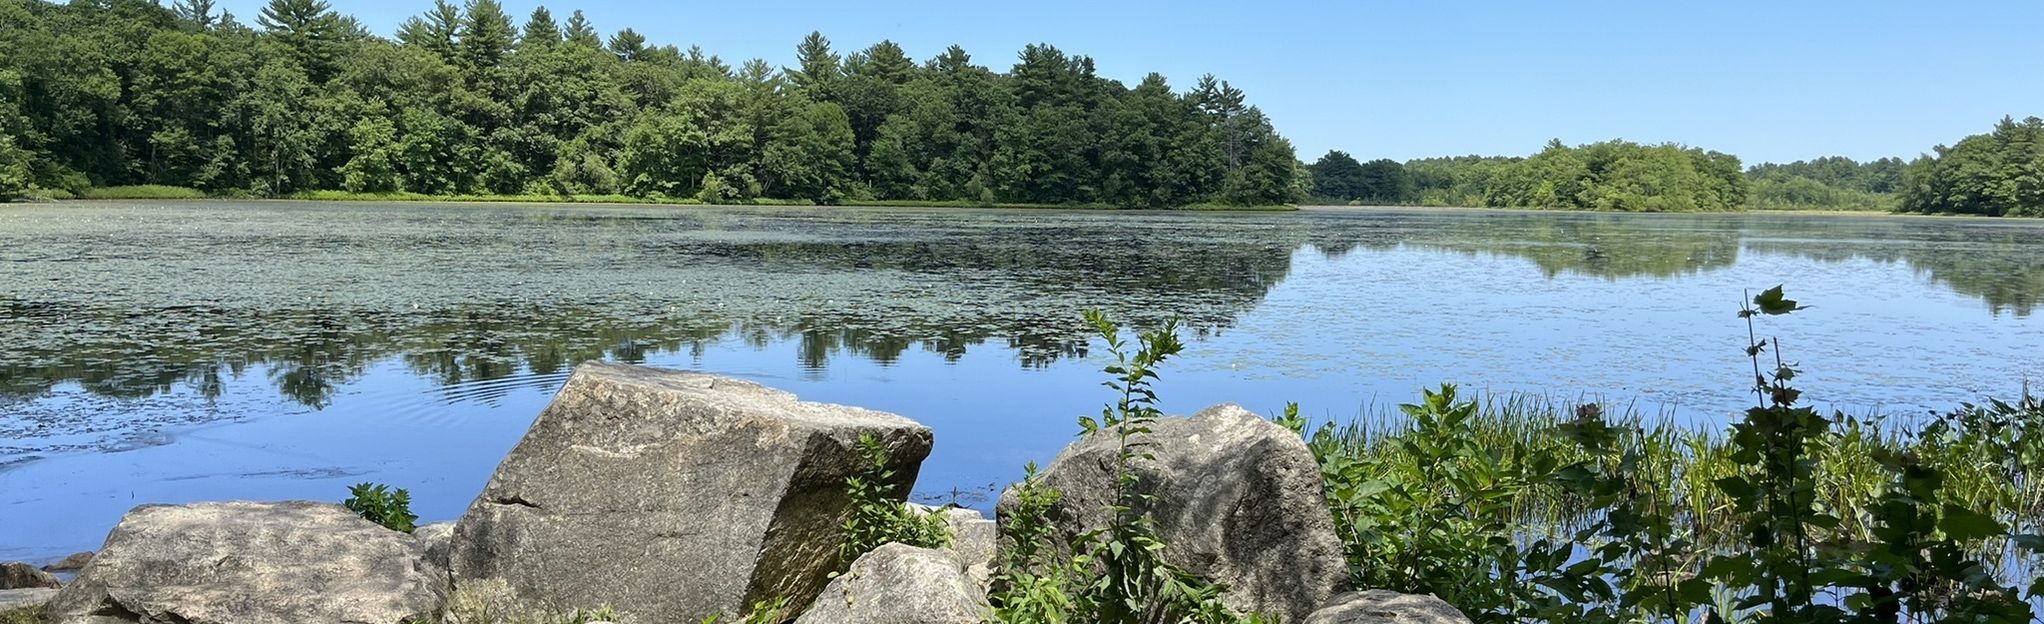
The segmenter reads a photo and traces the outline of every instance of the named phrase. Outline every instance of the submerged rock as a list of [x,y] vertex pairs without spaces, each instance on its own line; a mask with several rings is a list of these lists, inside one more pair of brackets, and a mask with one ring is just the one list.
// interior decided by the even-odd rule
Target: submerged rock
[[861,435],[874,435],[888,452],[900,492],[907,492],[932,444],[931,430],[907,419],[878,411],[800,401],[793,395],[741,380],[638,366],[592,363],[580,365],[495,473],[486,488],[458,522],[453,537],[451,568],[455,586],[501,579],[530,611],[609,605],[625,623],[698,622],[715,613],[742,613],[754,602],[784,597],[804,605],[820,592],[837,563],[840,524],[850,515],[844,481],[861,470],[856,445]]
[[1470,620],[1453,606],[1433,596],[1404,594],[1383,590],[1371,590],[1362,592],[1347,592],[1338,596],[1305,620],[1303,624],[1469,624]]
[[[1133,462],[1143,490],[1155,496],[1149,507],[1159,535],[1167,545],[1163,559],[1228,588],[1222,600],[1239,611],[1277,615],[1284,621],[1300,621],[1349,584],[1346,562],[1325,503],[1319,467],[1299,435],[1230,403],[1206,409],[1189,418],[1159,418],[1149,432],[1138,436],[1154,459]],[[1106,527],[1112,518],[1106,508],[1116,501],[1119,444],[1114,429],[1103,429],[1070,444],[1040,474],[1041,483],[1063,494],[1047,515],[1065,538]],[[1017,502],[1012,491],[1005,493],[997,509],[1004,523]]]
[[289,624],[312,622],[395,624],[436,612],[443,594],[425,571],[412,536],[378,526],[337,505],[302,501],[274,503],[238,502],[140,506],[129,512],[109,535],[102,550],[49,605],[51,622],[176,622],[182,624]]
[[25,589],[54,589],[62,586],[60,580],[55,576],[22,562],[0,563],[0,590]]
[[56,562],[43,567],[43,571],[58,572],[72,572],[82,569],[90,562],[95,553],[87,551],[71,554]]
[[964,564],[951,552],[887,543],[862,556],[843,574],[832,580],[795,624],[979,624],[990,610],[982,589],[966,575]]

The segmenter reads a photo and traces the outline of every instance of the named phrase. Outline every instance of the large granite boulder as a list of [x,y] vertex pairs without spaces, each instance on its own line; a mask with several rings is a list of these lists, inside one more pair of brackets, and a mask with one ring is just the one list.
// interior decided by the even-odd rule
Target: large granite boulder
[[21,562],[0,563],[0,590],[25,589],[53,589],[63,586],[58,578],[31,565]]
[[[1133,463],[1143,489],[1155,497],[1148,509],[1165,544],[1164,560],[1227,587],[1222,601],[1239,611],[1277,615],[1284,621],[1299,621],[1349,585],[1348,569],[1326,505],[1319,467],[1299,435],[1234,405],[1224,404],[1204,410],[1189,418],[1168,417],[1155,420],[1149,433],[1136,436],[1153,458]],[[1063,494],[1049,512],[1049,520],[1066,539],[1107,526],[1117,491],[1118,440],[1114,428],[1087,435],[1068,446],[1040,474],[1041,483]],[[1004,494],[996,512],[1007,523],[1017,502],[1012,490]]]
[[862,556],[843,574],[832,580],[795,624],[980,624],[991,613],[984,592],[966,573],[965,565],[951,552],[887,543]]
[[114,622],[201,624],[290,624],[308,622],[395,624],[436,612],[443,594],[423,567],[412,537],[372,523],[337,505],[302,501],[274,503],[238,502],[140,506],[130,511],[110,533],[101,551],[49,605],[50,620],[56,624]]
[[498,468],[483,492],[458,522],[452,540],[451,570],[455,586],[486,580],[503,580],[527,612],[556,612],[608,604],[625,623],[698,622],[715,613],[741,613],[756,602],[784,597],[799,605],[815,597],[837,565],[840,526],[850,513],[844,482],[861,469],[856,440],[874,435],[888,453],[898,492],[907,492],[932,444],[931,430],[907,419],[878,411],[800,401],[795,396],[741,380],[638,366],[590,363],[581,365]]
[[1383,590],[1372,590],[1361,592],[1346,592],[1333,599],[1325,606],[1304,620],[1304,624],[1470,624],[1470,619],[1451,605],[1433,596],[1404,594]]

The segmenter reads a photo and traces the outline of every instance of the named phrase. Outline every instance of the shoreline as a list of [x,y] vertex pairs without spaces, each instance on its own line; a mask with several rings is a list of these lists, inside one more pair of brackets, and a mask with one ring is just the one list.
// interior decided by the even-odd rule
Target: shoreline
[[154,201],[179,202],[229,201],[275,203],[400,203],[438,205],[526,204],[524,205],[707,208],[914,208],[1164,213],[1183,212],[1223,213],[1238,212],[1427,212],[1628,215],[1759,215],[1906,218],[1973,219],[1988,221],[2025,222],[2024,218],[1961,214],[1816,209],[1794,210],[1756,209],[1717,211],[1638,212],[1514,207],[1314,204],[1239,206],[1204,204],[1170,208],[1131,208],[1100,204],[981,203],[957,201],[877,200],[843,204],[819,204],[797,201],[770,201],[758,203],[705,203],[692,199],[662,199],[615,196],[556,197],[479,195],[442,196],[322,193],[283,197],[178,196],[174,197],[119,196],[101,197],[32,198],[12,203],[41,204]]

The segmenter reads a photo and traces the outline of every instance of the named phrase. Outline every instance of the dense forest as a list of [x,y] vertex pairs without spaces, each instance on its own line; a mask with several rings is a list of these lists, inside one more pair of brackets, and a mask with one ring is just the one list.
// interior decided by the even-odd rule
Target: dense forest
[[518,26],[496,0],[439,1],[386,40],[319,0],[272,0],[248,26],[203,0],[179,0],[167,8],[149,0],[0,0],[0,196],[75,194],[110,185],[169,185],[217,195],[284,196],[319,190],[440,195],[588,195],[731,202],[787,200],[822,203],[886,200],[1175,207],[1198,204],[1269,205],[1301,200],[1308,183],[1292,147],[1240,90],[1210,76],[1181,93],[1153,73],[1132,87],[1098,76],[1092,59],[1045,45],[1028,45],[1005,73],[980,64],[956,45],[919,64],[892,41],[842,55],[819,33],[799,42],[797,67],[777,68],[759,59],[733,65],[701,50],[654,44],[629,28],[602,38],[578,10],[560,21],[542,6]]
[[2019,122],[2011,118],[2002,119],[1990,133],[1970,136],[1950,147],[1938,146],[1933,154],[1921,157],[1904,169],[1900,185],[1901,209],[1914,212],[1974,214],[1978,215],[2044,217],[2044,119],[2029,117]]
[[1632,211],[1779,210],[1860,210],[2008,216],[2044,216],[2044,121],[2034,117],[2019,121],[2005,117],[1991,133],[1971,136],[1908,163],[1893,157],[1861,162],[1838,156],[1782,164],[1764,163],[1741,169],[1735,156],[1676,145],[1643,145],[1617,140],[1572,147],[1553,141],[1532,157],[1472,156],[1397,161],[1380,159],[1363,162],[1343,151],[1331,151],[1309,166],[1312,201],[1366,205],[1474,206]]

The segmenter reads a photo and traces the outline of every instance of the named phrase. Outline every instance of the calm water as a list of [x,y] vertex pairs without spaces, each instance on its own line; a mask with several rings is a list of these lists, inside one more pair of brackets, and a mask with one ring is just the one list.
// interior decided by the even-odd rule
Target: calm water
[[2044,376],[2044,222],[1769,215],[1605,215],[1340,209],[1250,215],[953,210],[451,206],[308,203],[76,203],[0,206],[0,560],[48,558],[94,546],[133,504],[231,498],[340,500],[348,483],[377,480],[410,488],[426,521],[457,516],[578,360],[610,359],[739,375],[816,399],[894,411],[933,426],[938,437],[916,497],[980,506],[1028,460],[1047,460],[1075,433],[1074,419],[1107,399],[1078,311],[1097,307],[1138,323],[1180,315],[1197,334],[1160,384],[1167,408],[1180,413],[1228,400],[1268,413],[1296,400],[1313,416],[1340,418],[1412,398],[1420,387],[1447,381],[1480,388],[1633,401],[1711,426],[1744,405],[1743,327],[1733,315],[1745,289],[1782,284],[1813,309],[1767,327],[1806,369],[1806,396],[1842,409],[1908,414],[2019,392],[2024,379]]

